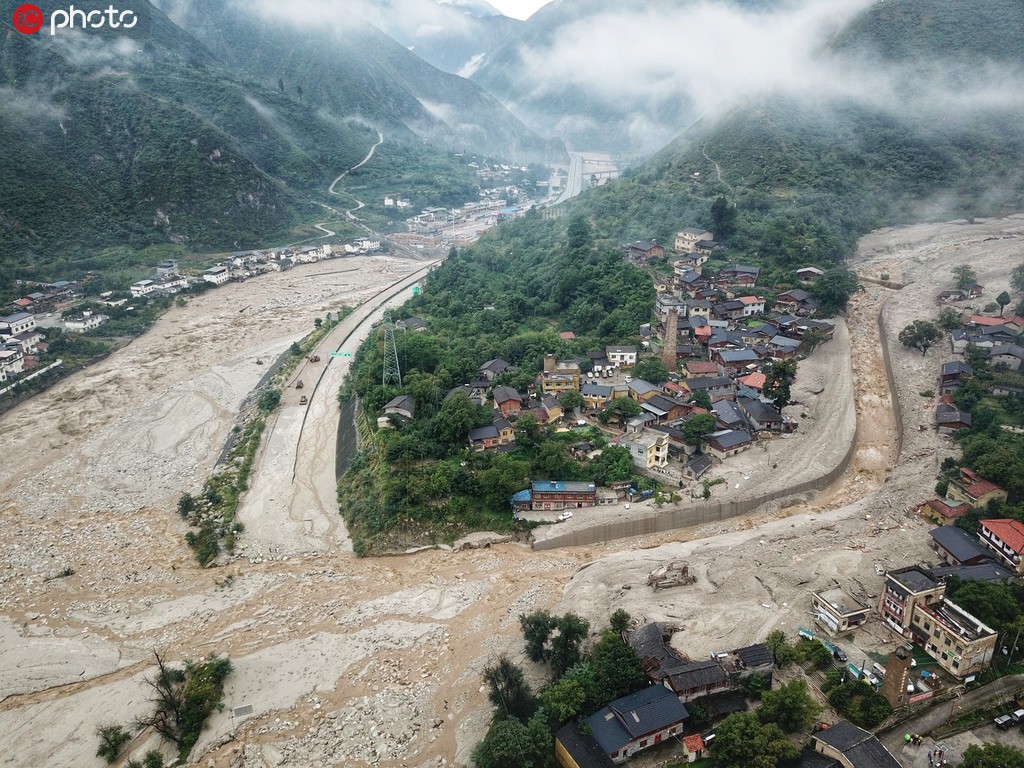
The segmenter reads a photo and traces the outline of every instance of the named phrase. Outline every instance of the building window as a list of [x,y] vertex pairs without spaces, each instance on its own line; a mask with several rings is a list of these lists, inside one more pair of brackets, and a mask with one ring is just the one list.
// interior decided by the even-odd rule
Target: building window
[[931,629],[931,626],[929,621],[925,621],[923,624],[924,629],[927,631]]

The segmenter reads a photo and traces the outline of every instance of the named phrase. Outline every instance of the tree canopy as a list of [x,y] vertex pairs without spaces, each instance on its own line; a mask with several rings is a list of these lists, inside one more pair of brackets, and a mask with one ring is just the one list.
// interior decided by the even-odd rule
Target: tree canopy
[[931,321],[921,320],[916,320],[902,329],[898,336],[899,341],[906,347],[920,350],[923,355],[927,353],[928,349],[942,338],[942,333]]
[[799,751],[786,737],[783,731],[775,723],[762,724],[754,714],[745,712],[728,715],[716,728],[716,739],[711,743],[710,751],[718,768],[777,768],[781,763],[798,758]]

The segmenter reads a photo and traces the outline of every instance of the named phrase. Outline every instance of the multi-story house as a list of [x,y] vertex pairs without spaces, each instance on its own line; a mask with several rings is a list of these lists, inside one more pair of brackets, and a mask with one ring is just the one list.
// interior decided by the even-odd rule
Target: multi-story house
[[883,620],[889,628],[903,636],[910,625],[914,608],[917,604],[930,605],[939,601],[944,594],[944,585],[935,579],[919,566],[915,565],[888,572],[879,602],[879,611]]
[[1012,519],[991,519],[981,521],[978,533],[980,542],[995,554],[999,561],[1006,565],[1010,570],[1016,573],[1024,573],[1024,524]]

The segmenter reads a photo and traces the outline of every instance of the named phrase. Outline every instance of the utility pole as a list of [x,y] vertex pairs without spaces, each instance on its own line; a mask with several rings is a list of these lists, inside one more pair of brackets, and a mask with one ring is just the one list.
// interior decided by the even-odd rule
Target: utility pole
[[401,389],[402,383],[395,336],[395,328],[390,311],[386,311],[384,317],[384,358],[382,378],[382,386],[386,387],[392,383]]

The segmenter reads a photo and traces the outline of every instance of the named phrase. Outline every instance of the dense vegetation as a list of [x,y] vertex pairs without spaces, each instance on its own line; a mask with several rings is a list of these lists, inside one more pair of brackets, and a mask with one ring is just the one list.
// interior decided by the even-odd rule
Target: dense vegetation
[[473,751],[474,764],[480,768],[551,768],[554,764],[554,734],[567,720],[589,716],[614,700],[646,687],[647,680],[636,652],[622,638],[621,633],[629,621],[629,615],[619,608],[610,619],[610,626],[604,629],[589,651],[583,645],[589,630],[589,623],[571,612],[558,618],[543,611],[519,617],[528,658],[535,663],[550,665],[553,680],[536,694],[528,687],[523,670],[503,656],[485,670],[484,677],[493,709],[490,730]]
[[[653,306],[653,288],[648,277],[611,251],[599,252],[592,243],[586,221],[576,220],[566,243],[557,241],[558,231],[534,221],[511,223],[512,244],[485,238],[466,252],[455,252],[429,276],[423,294],[407,304],[403,312],[426,318],[426,332],[398,332],[397,344],[404,385],[383,387],[383,334],[379,332],[359,349],[343,397],[359,396],[364,414],[371,419],[400,392],[415,397],[416,418],[398,429],[375,430],[341,482],[339,493],[342,509],[359,553],[453,538],[476,528],[509,528],[509,497],[534,479],[589,480],[601,483],[630,479],[633,469],[627,450],[608,446],[606,437],[592,429],[553,433],[540,429],[532,414],[522,415],[516,423],[516,451],[507,454],[469,453],[465,448],[468,430],[491,423],[492,412],[472,404],[466,396],[445,397],[450,389],[476,379],[478,367],[491,358],[501,358],[518,367],[518,371],[500,375],[494,382],[524,389],[531,387],[547,353],[568,357],[616,343],[637,343],[640,324],[648,320]],[[606,450],[594,461],[579,461],[570,456],[569,445],[585,440]],[[577,338],[564,340],[556,332],[569,326]]]

